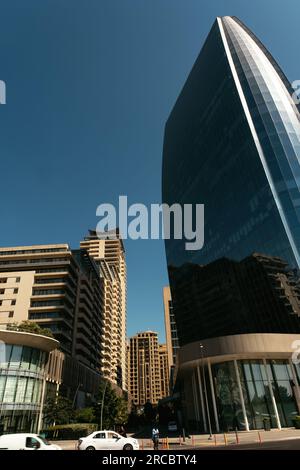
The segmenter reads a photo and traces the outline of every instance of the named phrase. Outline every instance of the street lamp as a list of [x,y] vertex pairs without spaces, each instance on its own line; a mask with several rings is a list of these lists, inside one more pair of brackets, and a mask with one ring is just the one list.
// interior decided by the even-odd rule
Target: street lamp
[[80,387],[84,385],[80,383],[79,383],[76,389],[73,400],[72,407],[74,408],[78,392]]
[[104,387],[102,397],[101,408],[100,425],[100,430],[102,430],[103,418],[103,414],[104,402],[106,390],[108,382],[106,379],[105,384],[105,386]]
[[210,434],[208,439],[211,440],[212,438],[212,431],[211,426],[210,413],[209,409],[207,391],[206,382],[205,369],[204,364],[204,360],[203,351],[204,347],[202,343],[200,343],[201,359],[202,370],[203,380],[204,390],[205,402],[207,414],[209,430],[209,434]]

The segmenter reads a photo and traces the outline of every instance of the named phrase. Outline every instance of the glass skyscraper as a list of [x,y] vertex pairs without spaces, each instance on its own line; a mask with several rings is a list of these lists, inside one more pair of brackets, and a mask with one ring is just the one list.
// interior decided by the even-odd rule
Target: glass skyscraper
[[[290,425],[300,406],[297,367],[292,363],[293,341],[300,338],[300,293],[298,272],[300,265],[300,111],[293,99],[293,89],[277,63],[255,35],[237,17],[223,17],[216,20],[185,84],[166,124],[163,163],[163,202],[170,204],[205,204],[204,247],[198,251],[185,251],[185,240],[166,239],[166,250],[173,304],[180,346],[177,380],[180,385],[183,407],[188,420],[201,429],[208,430],[210,417],[206,411],[205,396],[209,397],[212,426],[216,429],[262,427],[265,418],[278,427]],[[190,390],[193,394],[193,403],[187,399]],[[202,388],[207,381],[208,395]]]

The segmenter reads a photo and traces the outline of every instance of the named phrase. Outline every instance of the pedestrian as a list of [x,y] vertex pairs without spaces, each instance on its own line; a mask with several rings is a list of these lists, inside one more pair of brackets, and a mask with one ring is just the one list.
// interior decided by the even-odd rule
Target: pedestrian
[[153,446],[154,450],[158,450],[159,444],[159,432],[158,428],[154,425],[152,431],[152,436]]

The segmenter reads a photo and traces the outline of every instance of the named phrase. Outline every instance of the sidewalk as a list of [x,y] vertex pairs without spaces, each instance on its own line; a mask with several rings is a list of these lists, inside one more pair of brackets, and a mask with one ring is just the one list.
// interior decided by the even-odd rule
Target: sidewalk
[[[160,448],[171,449],[175,447],[182,446],[182,448],[189,447],[217,446],[259,443],[283,440],[296,439],[300,439],[300,429],[288,428],[282,430],[274,429],[270,431],[258,430],[248,431],[242,431],[225,433],[213,434],[210,440],[208,434],[192,435],[184,441],[182,438],[176,437],[172,437],[160,439]],[[148,439],[138,439],[139,441],[140,449],[148,449],[153,448],[152,440]]]

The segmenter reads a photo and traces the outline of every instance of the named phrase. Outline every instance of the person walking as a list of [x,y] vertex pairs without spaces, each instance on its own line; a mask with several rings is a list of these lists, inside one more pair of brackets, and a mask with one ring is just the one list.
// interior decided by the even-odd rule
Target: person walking
[[158,428],[154,425],[152,431],[152,436],[153,446],[154,450],[158,450],[159,444],[159,432]]

